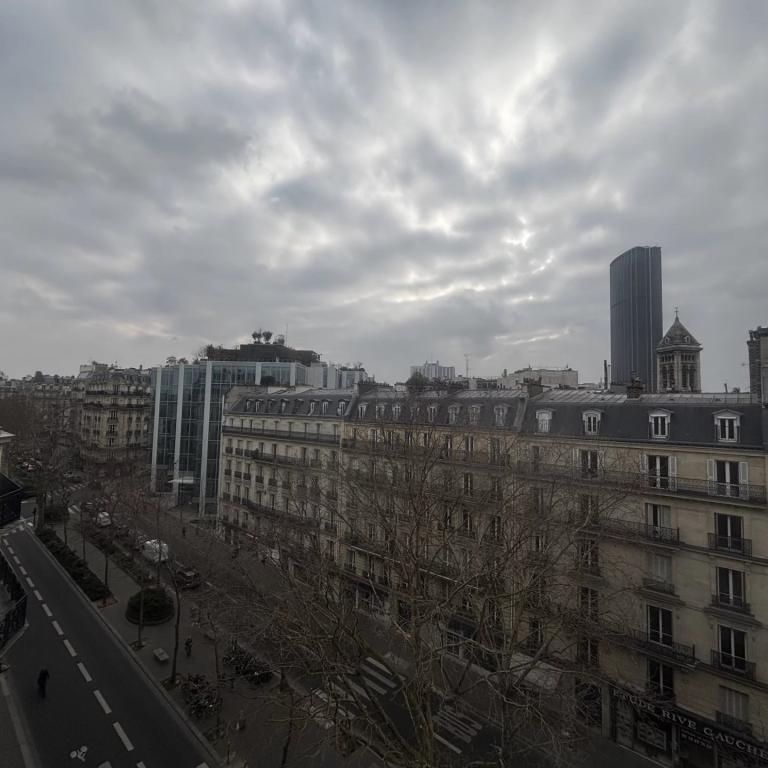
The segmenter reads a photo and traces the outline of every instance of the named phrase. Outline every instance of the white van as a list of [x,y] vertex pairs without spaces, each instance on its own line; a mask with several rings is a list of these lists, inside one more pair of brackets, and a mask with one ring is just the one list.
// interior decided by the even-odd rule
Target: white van
[[164,562],[168,560],[168,547],[166,543],[160,540],[146,540],[142,546],[142,554],[145,559],[152,563]]

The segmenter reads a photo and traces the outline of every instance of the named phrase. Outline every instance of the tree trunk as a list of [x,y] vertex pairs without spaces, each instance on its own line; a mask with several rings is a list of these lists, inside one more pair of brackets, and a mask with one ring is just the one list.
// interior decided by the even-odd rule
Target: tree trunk
[[143,645],[142,636],[144,613],[144,576],[143,563],[140,566],[140,600],[139,613],[138,632],[137,645],[140,649]]
[[292,740],[294,721],[294,698],[293,691],[289,686],[288,690],[290,702],[288,718],[288,729],[282,751],[281,768],[286,768],[287,764],[289,748]]
[[176,578],[173,581],[174,592],[176,601],[176,616],[174,630],[174,642],[170,683],[174,687],[176,683],[177,664],[179,647],[179,637],[181,610],[181,604],[178,586]]

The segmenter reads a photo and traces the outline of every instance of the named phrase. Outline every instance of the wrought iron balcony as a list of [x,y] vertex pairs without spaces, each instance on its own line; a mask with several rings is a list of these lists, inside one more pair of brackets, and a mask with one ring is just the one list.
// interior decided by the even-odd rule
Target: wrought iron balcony
[[709,549],[739,554],[749,558],[752,554],[752,540],[729,536],[725,536],[714,533],[708,533],[708,540]]
[[755,680],[756,667],[755,663],[729,653],[713,650],[711,652],[711,665],[720,670],[742,676],[751,680]]
[[677,494],[707,497],[726,497],[733,500],[762,505],[766,505],[766,489],[764,485],[728,483],[718,483],[710,480],[648,474],[640,472],[630,472],[599,468],[582,470],[581,465],[544,463],[537,461],[519,461],[512,464],[514,471],[523,476],[535,476],[547,480],[555,480],[560,479],[578,484],[602,484],[622,488],[628,491],[658,492],[662,494]]
[[727,714],[718,710],[716,713],[716,722],[733,730],[752,735],[752,725],[748,722]]
[[675,594],[675,585],[669,582],[651,577],[644,577],[642,581],[644,589],[647,589],[671,595]]
[[739,596],[722,593],[712,594],[712,606],[749,614],[751,613],[751,607],[749,603],[745,601],[743,597]]
[[651,633],[646,630],[637,630],[629,628],[618,628],[618,633],[625,636],[637,647],[650,654],[664,657],[682,664],[694,665],[696,661],[695,646],[691,646],[680,643],[674,642],[671,637],[660,633]]

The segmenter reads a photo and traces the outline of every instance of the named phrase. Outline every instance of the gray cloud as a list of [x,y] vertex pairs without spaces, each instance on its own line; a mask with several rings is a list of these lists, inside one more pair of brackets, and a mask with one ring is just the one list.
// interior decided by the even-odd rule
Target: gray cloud
[[256,326],[289,327],[290,340],[341,362],[362,361],[383,380],[404,378],[410,365],[431,355],[462,370],[467,352],[474,372],[487,375],[529,364],[578,365],[584,379],[598,379],[608,348],[608,263],[622,250],[642,242],[663,247],[666,323],[675,307],[702,343],[705,386],[743,385],[746,329],[765,322],[768,156],[763,134],[767,119],[768,56],[762,34],[768,14],[763,2],[528,3],[354,2],[221,3],[49,4],[45,8],[16,0],[0,8],[0,87],[5,111],[0,126],[0,310],[4,342],[0,368],[16,376],[38,369],[68,373],[90,358],[151,365],[170,354],[189,355],[204,341],[232,343]]

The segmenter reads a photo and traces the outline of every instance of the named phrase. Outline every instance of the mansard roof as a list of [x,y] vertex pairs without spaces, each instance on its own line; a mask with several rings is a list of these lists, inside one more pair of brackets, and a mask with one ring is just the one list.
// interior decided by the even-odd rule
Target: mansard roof
[[651,414],[663,411],[670,414],[670,434],[665,443],[725,447],[715,439],[714,421],[716,416],[726,410],[740,415],[740,438],[738,443],[729,446],[736,450],[768,448],[768,409],[763,409],[758,401],[748,394],[722,393],[649,394],[634,398],[619,394],[553,390],[532,398],[527,403],[522,433],[537,434],[536,410],[549,410],[552,415],[547,437],[584,438],[583,412],[599,409],[601,413],[599,438],[611,441],[660,443],[649,437],[649,421]]
[[667,332],[659,342],[656,349],[660,351],[678,347],[683,347],[687,349],[703,349],[699,343],[680,321],[677,313],[674,321]]
[[[430,424],[436,426],[445,426],[500,427],[512,430],[519,429],[524,411],[524,397],[501,390],[459,390],[454,392],[438,391],[424,391],[416,394],[383,388],[372,390],[358,397],[350,420],[367,423],[372,421],[408,424]],[[365,406],[364,414],[360,406]],[[497,408],[501,412],[497,418]]]
[[[342,417],[338,412],[339,404],[344,402],[344,415],[349,414],[353,402],[356,398],[355,392],[351,390],[310,389],[301,391],[289,390],[266,392],[261,388],[254,388],[253,392],[245,392],[227,407],[226,412],[231,415],[254,416],[264,417],[269,416],[309,416],[313,419],[326,419],[337,420]],[[324,414],[320,405],[324,401],[330,403]],[[280,408],[283,400],[286,404],[284,409]],[[315,408],[310,407],[314,401]]]

